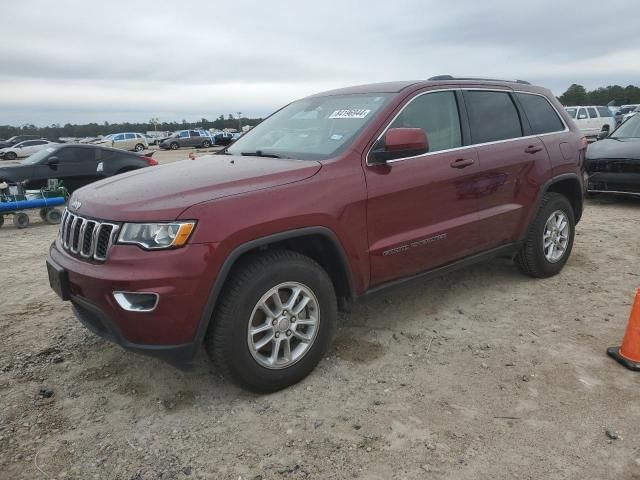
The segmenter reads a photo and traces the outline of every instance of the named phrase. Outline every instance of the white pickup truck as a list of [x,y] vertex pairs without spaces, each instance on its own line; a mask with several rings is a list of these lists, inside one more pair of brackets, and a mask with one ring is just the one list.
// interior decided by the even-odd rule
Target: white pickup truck
[[571,106],[564,108],[573,119],[577,126],[586,137],[597,137],[601,131],[612,131],[615,127],[615,121],[613,115],[607,106]]

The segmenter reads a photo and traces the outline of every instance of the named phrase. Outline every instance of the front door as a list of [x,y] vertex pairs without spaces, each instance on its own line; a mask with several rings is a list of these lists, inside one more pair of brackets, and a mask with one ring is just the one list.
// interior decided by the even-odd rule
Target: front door
[[[383,165],[365,165],[365,171],[368,195],[367,218],[371,266],[371,285],[407,276],[445,264],[474,252],[474,233],[477,205],[471,188],[478,171],[477,149],[463,144],[458,101],[454,90],[433,92],[424,92],[412,98],[388,128],[422,128],[426,133],[429,144],[428,154],[392,160]],[[372,148],[381,148],[380,141]]]

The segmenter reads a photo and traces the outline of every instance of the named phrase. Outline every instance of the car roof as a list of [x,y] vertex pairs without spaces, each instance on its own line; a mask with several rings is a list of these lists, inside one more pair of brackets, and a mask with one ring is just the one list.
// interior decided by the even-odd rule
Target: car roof
[[102,150],[120,153],[126,155],[132,156],[139,157],[137,154],[119,149],[97,145],[92,144],[76,143],[65,143],[55,147],[57,151],[62,148],[71,146],[84,149]]
[[426,80],[399,81],[368,84],[359,85],[331,90],[312,95],[307,98],[337,95],[377,93],[398,93],[409,89],[413,90],[433,86],[445,86],[449,88],[474,87],[482,86],[495,87],[540,93],[548,93],[547,89],[537,86],[533,86],[527,82],[520,80],[507,80],[461,77],[454,77],[447,75],[443,75]]

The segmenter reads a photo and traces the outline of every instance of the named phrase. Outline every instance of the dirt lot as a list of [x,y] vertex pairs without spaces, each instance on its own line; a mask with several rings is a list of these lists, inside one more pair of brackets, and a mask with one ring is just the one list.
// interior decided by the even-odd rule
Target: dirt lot
[[[48,288],[43,260],[57,229],[34,219],[32,228],[18,231],[11,224],[0,229],[1,300],[0,322],[0,479],[68,478],[79,479],[343,479],[635,479],[640,478],[640,374],[626,370],[605,355],[605,348],[621,341],[635,290],[640,284],[640,201],[603,196],[590,201],[576,238],[573,255],[561,276],[541,281],[521,276],[507,259],[499,259],[428,282],[419,282],[371,297],[356,305],[352,314],[342,316],[336,346],[307,380],[285,391],[263,397],[247,393],[223,381],[202,353],[194,370],[184,373],[157,361],[132,354],[91,335],[75,321],[69,305],[61,303]],[[618,431],[619,439],[609,439],[606,430]]]

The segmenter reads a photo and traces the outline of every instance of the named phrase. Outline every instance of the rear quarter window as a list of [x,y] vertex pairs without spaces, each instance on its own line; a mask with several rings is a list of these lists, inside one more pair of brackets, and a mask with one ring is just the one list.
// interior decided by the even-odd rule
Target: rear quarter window
[[608,107],[597,107],[597,110],[601,118],[602,117],[614,117]]
[[591,107],[588,107],[587,109],[589,113],[590,118],[598,118],[598,114],[595,108]]
[[517,109],[509,93],[492,91],[464,91],[464,97],[469,119],[472,143],[476,144],[521,137],[523,133]]
[[533,134],[541,134],[562,131],[566,128],[555,110],[544,96],[522,93],[515,93],[523,109],[531,127]]

